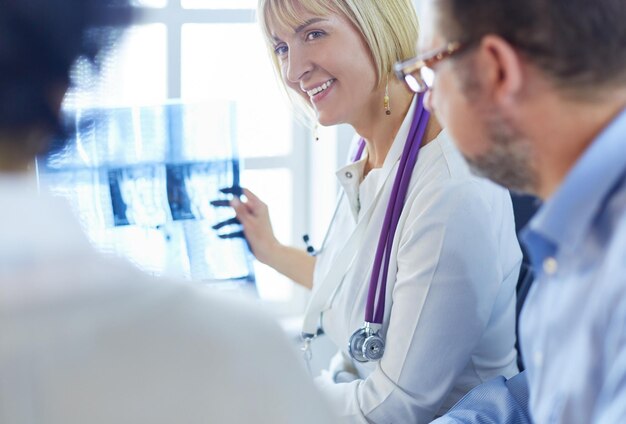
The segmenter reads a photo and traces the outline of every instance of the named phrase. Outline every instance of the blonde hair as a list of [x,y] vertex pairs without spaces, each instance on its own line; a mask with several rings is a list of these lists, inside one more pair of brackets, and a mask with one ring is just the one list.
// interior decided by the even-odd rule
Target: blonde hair
[[[416,53],[416,44],[419,31],[417,17],[411,0],[258,0],[258,17],[277,75],[281,75],[280,63],[274,52],[274,41],[270,26],[275,25],[283,29],[293,29],[304,23],[302,15],[303,11],[316,16],[327,16],[331,14],[339,14],[348,19],[361,34],[369,48],[376,67],[378,87],[384,83],[395,62],[413,57]],[[281,78],[283,88],[287,88]],[[309,111],[311,106],[305,103]],[[293,101],[294,97],[287,91]]]

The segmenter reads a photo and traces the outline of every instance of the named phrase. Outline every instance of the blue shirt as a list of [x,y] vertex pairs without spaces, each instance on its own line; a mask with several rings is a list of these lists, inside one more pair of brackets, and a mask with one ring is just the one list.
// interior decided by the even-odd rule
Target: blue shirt
[[[545,203],[524,233],[523,238],[531,258],[536,278],[522,311],[520,326],[521,349],[527,368],[525,372],[530,392],[530,416],[535,423],[626,423],[626,110],[623,110],[597,137],[573,167],[556,193]],[[518,387],[514,392],[501,379],[479,386],[437,423],[499,423],[526,422],[524,391]]]
[[535,271],[536,279],[522,311],[520,325],[521,349],[526,362],[530,392],[531,418],[538,423],[609,423],[626,422],[626,109],[602,131],[570,171],[559,189],[534,218],[523,235]]

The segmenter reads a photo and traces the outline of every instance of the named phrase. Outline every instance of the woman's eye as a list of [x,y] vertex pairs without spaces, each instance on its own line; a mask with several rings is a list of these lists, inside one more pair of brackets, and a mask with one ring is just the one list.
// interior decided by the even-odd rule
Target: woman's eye
[[280,44],[276,46],[275,45],[274,51],[277,56],[283,56],[287,53],[288,49],[286,45],[284,44]]
[[324,34],[324,32],[323,31],[315,30],[313,31],[311,31],[306,34],[306,38],[307,40],[311,40],[319,38],[323,36]]

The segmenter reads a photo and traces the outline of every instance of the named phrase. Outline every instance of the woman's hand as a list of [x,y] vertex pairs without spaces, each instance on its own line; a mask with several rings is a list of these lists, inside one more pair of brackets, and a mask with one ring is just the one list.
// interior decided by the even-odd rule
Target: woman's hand
[[236,217],[243,226],[245,236],[255,257],[261,262],[267,265],[301,285],[307,288],[311,288],[313,283],[313,275],[315,263],[315,258],[309,255],[303,250],[283,245],[275,238],[270,219],[267,205],[247,189],[243,189],[243,193],[248,200],[244,202],[235,197],[230,203],[236,213]]
[[243,193],[247,199],[245,202],[236,197],[231,200],[230,204],[236,212],[236,216],[243,226],[245,236],[255,257],[261,262],[265,264],[271,265],[273,257],[280,248],[280,244],[275,237],[272,226],[267,205],[263,202],[253,193],[247,189],[243,189]]

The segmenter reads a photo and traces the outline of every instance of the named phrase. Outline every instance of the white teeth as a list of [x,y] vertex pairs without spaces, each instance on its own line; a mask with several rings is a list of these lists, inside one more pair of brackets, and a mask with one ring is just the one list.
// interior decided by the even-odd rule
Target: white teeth
[[310,90],[306,91],[310,98],[311,97],[312,97],[328,88],[329,87],[333,84],[335,80],[333,79],[332,79],[328,81],[317,87]]

